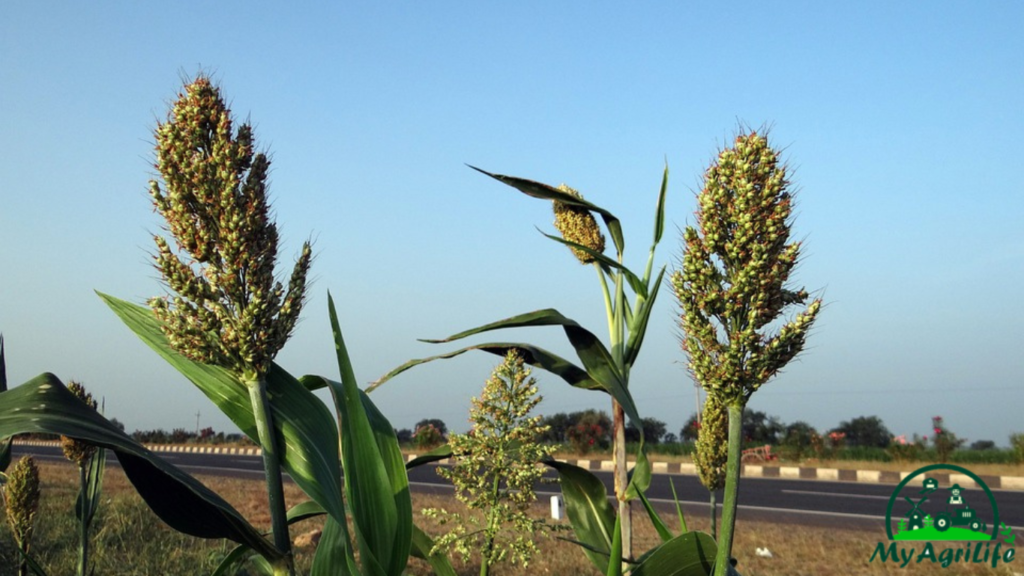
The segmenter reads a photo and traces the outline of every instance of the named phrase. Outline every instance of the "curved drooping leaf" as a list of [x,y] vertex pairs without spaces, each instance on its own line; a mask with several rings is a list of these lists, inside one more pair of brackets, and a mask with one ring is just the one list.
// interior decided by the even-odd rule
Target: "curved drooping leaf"
[[634,292],[643,298],[647,298],[647,286],[630,270],[622,264],[611,258],[584,245],[573,242],[560,237],[545,233],[541,231],[544,236],[552,240],[562,244],[584,252],[588,254],[602,265],[607,268],[619,270],[623,273]]
[[560,485],[566,506],[566,512],[578,540],[585,545],[583,549],[585,554],[601,573],[607,573],[609,561],[615,536],[616,514],[609,501],[607,492],[603,482],[587,470],[564,462],[547,460],[543,463],[556,470],[559,475]]
[[[345,512],[341,497],[341,473],[338,454],[337,427],[327,407],[288,373],[274,363],[267,377],[267,391],[273,413],[273,424],[281,451],[282,464],[294,481],[312,498],[323,505],[332,516],[344,522]],[[147,308],[97,292],[104,301],[138,337],[193,383],[236,425],[252,439],[258,438],[248,390],[238,377],[226,369],[194,362],[177,353],[170,347],[157,319]]]
[[511,317],[467,330],[439,340],[423,340],[429,343],[446,343],[484,332],[500,329],[533,326],[561,326],[584,366],[589,377],[620,403],[629,419],[639,431],[643,429],[635,404],[610,353],[601,341],[592,333],[554,309],[543,309]]
[[407,470],[430,463],[446,459],[451,457],[453,453],[450,444],[444,444],[413,459],[405,464]]
[[643,561],[631,572],[631,576],[707,576],[711,574],[718,547],[709,535],[699,532],[687,532],[664,543],[645,557]]
[[471,350],[480,350],[491,353],[500,357],[505,357],[510,349],[518,349],[522,355],[525,363],[542,368],[560,377],[572,386],[584,389],[597,390],[603,389],[599,383],[590,378],[586,371],[561,357],[542,348],[525,343],[511,343],[504,342],[478,344],[447,353],[420,359],[411,360],[392,370],[373,383],[365,391],[370,392],[394,377],[418,365],[436,360],[453,358]]
[[45,373],[14,389],[0,394],[0,437],[29,432],[66,435],[114,451],[126,475],[155,514],[177,531],[203,538],[225,538],[248,546],[267,558],[280,559],[280,553],[229,504],[198,481],[140,445],[70,393],[56,376]]
[[542,183],[525,179],[491,173],[471,165],[469,167],[516,189],[529,196],[541,199],[556,201],[569,205],[581,207],[599,214],[602,218],[616,247],[618,253],[624,253],[624,241],[620,220],[608,211],[594,204]]
[[375,407],[366,394],[357,387],[355,375],[343,338],[332,297],[328,293],[328,306],[342,383],[325,379],[334,399],[341,428],[342,454],[347,501],[351,509],[360,551],[360,560],[365,576],[400,576],[405,569],[410,551],[412,534],[412,507],[404,461],[392,426]]

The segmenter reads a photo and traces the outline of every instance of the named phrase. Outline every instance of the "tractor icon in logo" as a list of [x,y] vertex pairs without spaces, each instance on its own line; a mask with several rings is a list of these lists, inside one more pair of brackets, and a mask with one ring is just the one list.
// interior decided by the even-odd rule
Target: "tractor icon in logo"
[[[972,473],[957,466],[940,464],[925,467],[907,476],[897,487],[890,499],[887,515],[887,530],[891,540],[924,541],[938,541],[995,540],[998,523],[998,513],[993,495],[983,481]],[[929,473],[945,473],[948,477],[969,478],[982,490],[969,493],[957,482],[945,489],[940,487],[938,479],[933,476],[925,476]],[[905,495],[900,492],[912,492],[915,484],[921,487],[915,494]],[[969,505],[969,501],[976,506],[986,503],[979,509]],[[993,529],[991,534],[985,533],[990,524]],[[907,503],[909,507],[902,505],[901,500]],[[992,524],[984,521],[990,518]]]

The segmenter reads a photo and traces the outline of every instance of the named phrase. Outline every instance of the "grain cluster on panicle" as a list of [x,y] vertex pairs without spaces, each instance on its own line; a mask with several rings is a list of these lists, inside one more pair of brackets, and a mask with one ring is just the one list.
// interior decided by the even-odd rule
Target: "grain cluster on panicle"
[[247,123],[234,130],[231,114],[218,90],[209,79],[201,76],[187,86],[156,131],[157,169],[163,181],[151,180],[149,190],[157,211],[165,218],[177,251],[160,234],[154,237],[157,246],[156,265],[173,296],[153,298],[148,303],[163,323],[165,333],[175,350],[196,361],[221,366],[251,377],[267,373],[274,357],[291,334],[304,301],[307,274],[312,256],[310,242],[304,243],[286,290],[274,275],[278,246],[278,233],[267,198],[268,156],[255,151],[253,131]]
[[[555,216],[554,225],[565,240],[584,246],[601,254],[605,248],[605,238],[592,213],[585,208],[568,204],[557,200],[552,202]],[[594,257],[584,251],[574,247],[570,247],[573,253],[582,264],[588,264],[594,261]],[[559,191],[569,194],[579,199],[583,199],[582,193],[562,183],[558,188]]]

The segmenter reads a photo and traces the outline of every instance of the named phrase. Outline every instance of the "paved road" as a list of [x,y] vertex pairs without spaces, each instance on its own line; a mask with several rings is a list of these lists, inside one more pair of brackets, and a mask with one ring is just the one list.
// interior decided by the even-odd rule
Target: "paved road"
[[[744,478],[741,483],[739,518],[811,525],[850,527],[884,530],[885,511],[895,486],[885,484],[754,478]],[[190,473],[258,478],[262,477],[262,458],[249,456],[173,453],[161,453],[162,457]],[[706,491],[695,476],[655,474],[647,496],[659,507],[674,508],[670,480],[674,485],[687,517],[707,515],[708,500]],[[993,490],[1000,514],[1000,521],[1012,526],[1024,526],[1024,492]],[[438,477],[433,466],[424,466],[409,471],[410,482],[415,490],[439,493],[451,493],[451,485]],[[59,448],[31,446],[15,446],[14,454],[30,453],[45,459],[63,459]],[[964,501],[982,510],[989,510],[979,504],[987,500],[983,490],[969,489],[963,492]],[[901,497],[893,513],[894,518],[904,514],[909,507]],[[611,493],[612,480],[610,472],[592,471],[606,483]],[[544,495],[556,493],[551,485],[538,486],[538,492]],[[644,514],[637,504],[634,514]],[[914,494],[905,489],[901,496]],[[114,455],[109,462],[116,465]]]

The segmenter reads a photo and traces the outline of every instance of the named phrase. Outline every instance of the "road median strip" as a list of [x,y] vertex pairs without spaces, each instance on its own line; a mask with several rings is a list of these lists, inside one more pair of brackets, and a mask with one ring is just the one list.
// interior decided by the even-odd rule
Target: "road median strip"
[[[896,484],[912,472],[868,470],[857,470],[795,466],[775,466],[742,464],[742,476],[749,477],[853,482],[865,483]],[[253,447],[214,447],[210,446],[146,444],[146,448],[155,452],[216,454],[247,456],[261,456],[261,449]],[[1024,477],[1016,476],[984,475],[977,475],[989,488],[1007,490],[1024,490]],[[652,462],[653,472],[659,474],[696,475],[696,466],[691,463],[669,462]],[[612,460],[568,459],[558,460],[590,470],[612,470]],[[967,487],[975,487],[976,483],[965,475],[936,473],[935,477],[942,486],[957,484]],[[41,446],[60,447],[59,441],[18,440],[14,444],[25,446]],[[418,455],[410,453],[405,455],[410,462]],[[436,464],[449,464],[451,459],[444,459]]]

